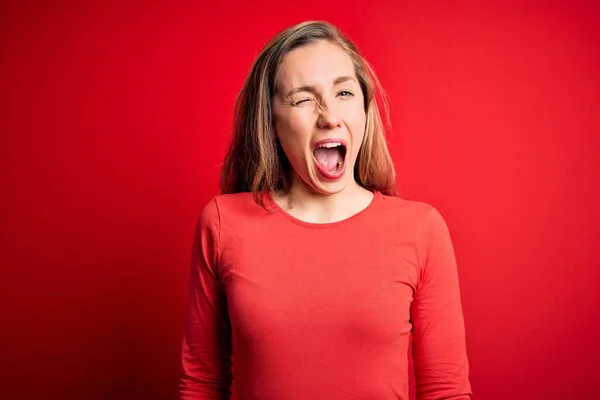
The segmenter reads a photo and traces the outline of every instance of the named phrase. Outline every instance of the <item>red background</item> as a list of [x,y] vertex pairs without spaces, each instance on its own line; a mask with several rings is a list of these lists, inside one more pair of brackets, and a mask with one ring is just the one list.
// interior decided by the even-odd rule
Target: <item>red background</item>
[[2,232],[1,243],[2,399],[175,399],[193,227],[202,207],[218,190],[219,166],[229,139],[233,102],[255,55],[266,40],[284,27],[306,19],[326,19],[339,25],[357,42],[378,73],[391,98],[393,128],[392,147],[403,197],[430,202],[442,212],[451,228],[459,264],[473,389],[478,399],[593,399],[600,376],[599,214],[600,54],[600,9],[597,2],[368,2],[368,7],[346,1],[248,3],[216,2],[91,5],[82,2],[4,3],[0,13]]

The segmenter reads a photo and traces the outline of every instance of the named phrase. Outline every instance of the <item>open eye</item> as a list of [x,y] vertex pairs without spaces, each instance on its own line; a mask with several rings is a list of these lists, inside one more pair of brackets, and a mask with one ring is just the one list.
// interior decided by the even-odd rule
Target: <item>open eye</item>
[[355,95],[352,92],[345,90],[341,91],[337,94],[340,95],[342,97],[352,97]]

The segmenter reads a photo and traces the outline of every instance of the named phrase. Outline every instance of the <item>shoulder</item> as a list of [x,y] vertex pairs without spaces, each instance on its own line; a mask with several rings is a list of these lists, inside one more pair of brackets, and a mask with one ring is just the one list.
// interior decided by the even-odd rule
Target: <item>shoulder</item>
[[249,207],[253,207],[257,205],[251,192],[241,192],[239,193],[225,194],[221,194],[213,197],[213,201],[219,209],[225,212],[232,210],[237,210]]
[[242,193],[224,194],[215,195],[204,205],[200,214],[200,220],[211,222],[212,224],[227,225],[228,222],[234,222],[241,225],[245,220],[250,221],[270,213],[256,202],[255,198],[251,192],[240,192]]
[[423,201],[411,200],[398,196],[389,196],[380,194],[381,198],[379,209],[388,215],[398,215],[411,222],[417,225],[429,224],[443,218],[438,210],[431,204]]
[[400,229],[411,231],[416,247],[428,247],[431,241],[437,238],[449,238],[449,230],[445,219],[441,212],[434,206],[428,202],[415,200],[409,200],[401,197],[381,195],[380,207],[379,207],[381,219],[388,221],[397,226],[400,225]]

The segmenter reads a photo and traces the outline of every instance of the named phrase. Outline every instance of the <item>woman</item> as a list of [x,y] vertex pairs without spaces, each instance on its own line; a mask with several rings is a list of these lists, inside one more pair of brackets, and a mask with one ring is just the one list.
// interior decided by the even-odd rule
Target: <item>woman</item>
[[353,44],[332,25],[322,22],[307,22],[286,29],[269,42],[255,61],[238,99],[233,140],[222,170],[222,193],[204,207],[195,236],[187,323],[183,341],[181,399],[227,399],[233,386],[238,399],[260,400],[354,399],[408,399],[408,350],[411,333],[418,399],[467,399],[471,397],[463,320],[455,256],[446,223],[437,210],[426,203],[405,200],[395,195],[393,165],[387,148],[377,101],[381,90],[372,70]]

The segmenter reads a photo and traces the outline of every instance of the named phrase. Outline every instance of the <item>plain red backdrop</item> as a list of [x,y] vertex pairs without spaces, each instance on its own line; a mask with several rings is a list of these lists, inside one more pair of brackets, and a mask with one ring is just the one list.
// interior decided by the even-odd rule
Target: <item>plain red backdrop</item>
[[0,16],[2,231],[1,244],[2,399],[175,399],[178,380],[180,339],[183,327],[191,243],[195,220],[204,204],[218,192],[219,166],[229,139],[234,99],[259,48],[279,30],[306,19],[325,19],[337,24],[357,43],[374,66],[391,99],[392,145],[402,195],[436,205],[448,221],[458,258],[473,389],[477,399],[595,399],[600,373],[599,217],[600,53],[600,8],[597,2],[369,2],[363,5],[346,1],[314,2],[163,2],[95,4],[88,2],[58,1],[2,5]]

